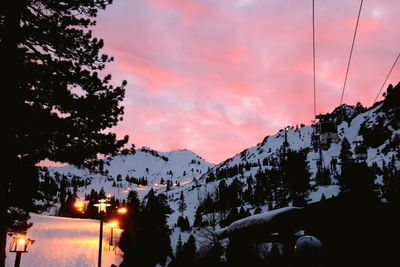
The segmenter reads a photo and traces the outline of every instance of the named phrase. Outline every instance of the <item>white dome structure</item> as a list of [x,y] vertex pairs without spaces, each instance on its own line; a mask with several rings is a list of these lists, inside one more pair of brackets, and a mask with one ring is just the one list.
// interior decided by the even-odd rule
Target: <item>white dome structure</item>
[[314,266],[318,266],[320,265],[320,261],[322,246],[322,244],[320,240],[313,236],[307,235],[300,237],[297,241],[295,246],[296,264],[295,266],[307,266],[309,267]]

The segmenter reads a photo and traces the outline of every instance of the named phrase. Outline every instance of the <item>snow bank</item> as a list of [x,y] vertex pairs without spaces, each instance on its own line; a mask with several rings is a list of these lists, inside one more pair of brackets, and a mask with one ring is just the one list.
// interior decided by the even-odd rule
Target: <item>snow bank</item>
[[[49,266],[66,267],[91,267],[97,266],[98,258],[99,226],[99,221],[95,220],[69,218],[40,215],[31,213],[31,220],[34,224],[28,231],[27,237],[36,241],[28,247],[28,253],[22,253],[21,266],[28,267],[45,267]],[[102,262],[103,266],[109,267],[112,263],[119,265],[123,258],[113,250],[109,251],[107,240],[110,235],[110,229],[104,224],[104,237]],[[15,254],[7,251],[6,266],[14,266]],[[119,229],[114,229],[114,238],[118,239],[121,232]],[[8,236],[8,245],[10,240]]]
[[256,225],[261,225],[269,222],[275,217],[280,214],[282,214],[292,210],[299,209],[301,209],[297,207],[286,207],[282,208],[259,214],[258,214],[241,219],[234,222],[228,226],[219,230],[215,231],[215,235],[221,237],[225,236],[233,232],[250,227]]

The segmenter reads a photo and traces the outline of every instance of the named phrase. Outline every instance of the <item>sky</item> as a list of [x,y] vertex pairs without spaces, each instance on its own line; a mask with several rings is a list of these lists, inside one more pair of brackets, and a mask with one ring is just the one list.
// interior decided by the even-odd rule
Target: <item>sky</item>
[[[108,65],[107,72],[112,74],[115,85],[126,79],[128,83],[124,102],[125,110],[124,120],[112,130],[120,136],[128,134],[131,142],[138,147],[147,146],[160,151],[190,149],[212,163],[218,163],[262,141],[265,136],[270,135],[287,126],[303,123],[308,124],[313,120],[312,25],[312,0],[115,0],[113,4],[99,14],[96,25],[93,29],[94,35],[103,39],[105,43],[104,52],[114,57],[114,62]],[[364,0],[343,103],[355,105],[358,101],[370,107],[400,51],[400,0]],[[317,113],[326,113],[338,106],[342,89],[359,7],[360,0],[327,0],[315,2],[316,78]],[[388,83],[400,82],[400,61],[388,79]]]

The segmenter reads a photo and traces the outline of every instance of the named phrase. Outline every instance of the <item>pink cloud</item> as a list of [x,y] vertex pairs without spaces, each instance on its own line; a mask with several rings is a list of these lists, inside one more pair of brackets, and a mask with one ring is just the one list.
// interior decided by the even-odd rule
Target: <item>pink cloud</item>
[[[180,148],[191,149],[208,160],[217,163],[261,141],[264,136],[274,133],[285,126],[306,123],[313,119],[312,56],[311,6],[301,1],[244,1],[162,0],[146,1],[117,1],[99,17],[98,26],[94,29],[97,36],[104,38],[106,52],[115,56],[115,61],[109,68],[116,82],[128,79],[127,95],[125,100],[126,112],[124,121],[115,129],[119,135],[128,134],[138,147],[145,145],[164,151]],[[361,18],[345,95],[345,103],[354,104],[358,101],[370,105],[396,56],[400,45],[400,27],[396,12],[400,7],[400,2],[393,0],[370,0],[364,7]],[[317,104],[318,112],[325,113],[336,107],[339,103],[359,2],[341,0],[316,3],[316,34]],[[400,68],[396,67],[388,82],[398,82],[400,75]]]
[[185,27],[192,27],[196,25],[201,16],[205,16],[216,15],[216,10],[211,7],[213,6],[205,4],[201,1],[191,0],[179,1],[181,0],[150,0],[150,2],[154,7],[159,8],[163,10],[171,10],[175,11],[176,10],[180,13],[182,22]]
[[[377,30],[383,26],[383,24],[381,21],[377,20],[374,18],[360,18],[359,21],[360,32],[363,33],[373,32]],[[356,24],[356,18],[349,18],[346,22],[346,26],[350,29],[354,29],[354,28]]]
[[182,82],[183,78],[177,74],[172,72],[167,69],[150,62],[142,61],[138,61],[124,62],[122,61],[117,63],[117,68],[133,73],[141,78],[146,85],[148,89],[155,91],[159,91],[162,86],[176,85]]

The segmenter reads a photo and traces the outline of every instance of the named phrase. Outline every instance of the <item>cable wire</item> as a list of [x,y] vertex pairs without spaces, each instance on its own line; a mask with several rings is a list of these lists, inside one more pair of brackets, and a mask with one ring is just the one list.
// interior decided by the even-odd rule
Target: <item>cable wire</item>
[[381,93],[381,92],[383,89],[389,77],[395,66],[397,62],[400,57],[400,53],[399,53],[390,70],[383,83],[381,87],[372,104],[373,105],[377,100]]
[[349,70],[352,56],[354,45],[357,32],[359,21],[361,13],[363,2],[363,0],[361,0],[360,6],[357,19],[355,30],[353,37],[351,48],[351,49],[348,62],[347,67],[345,78],[342,91],[340,102],[340,105],[342,105],[347,81]]
[[314,0],[312,0],[312,25],[313,43],[313,88],[314,106],[314,119],[316,116],[316,79],[315,60],[315,19],[314,4]]
[[[397,62],[400,57],[400,52],[393,64],[381,87],[371,106],[367,113],[365,117],[367,117],[368,118],[373,108],[373,106],[376,102],[376,101],[381,93],[389,77]],[[355,138],[358,136],[358,132],[355,132],[355,133],[352,139],[348,141],[354,142]]]

